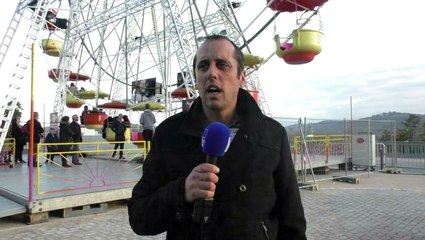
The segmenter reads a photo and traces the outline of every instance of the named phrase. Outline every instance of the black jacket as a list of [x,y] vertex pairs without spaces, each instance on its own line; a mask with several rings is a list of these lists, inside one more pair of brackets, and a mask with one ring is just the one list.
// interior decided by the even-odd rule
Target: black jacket
[[124,141],[125,139],[126,123],[117,119],[115,119],[111,128],[111,129],[115,134],[115,140],[118,141]]
[[[238,96],[237,114],[240,120],[239,129],[227,152],[217,163],[220,170],[211,219],[212,223],[205,226],[203,231],[209,231],[209,238],[218,240],[305,239],[306,223],[287,137],[285,129],[276,121],[263,115],[252,97],[245,91],[241,89]],[[144,164],[142,178],[135,186],[128,206],[130,223],[133,230],[139,235],[152,235],[167,231],[167,240],[180,240],[200,239],[201,228],[199,224],[192,221],[193,204],[184,203],[184,181],[194,167],[205,161],[206,157],[201,148],[201,137],[207,122],[203,113],[200,99],[198,97],[188,112],[183,112],[166,119],[157,127],[150,152]]]
[[[71,130],[70,125],[68,122],[60,122],[59,129],[60,127],[59,138],[59,142],[62,143],[72,143],[73,141],[74,132]],[[59,145],[58,148],[59,151],[69,151],[72,145]]]
[[[41,125],[41,123],[36,119],[34,119],[34,143],[40,143],[42,136],[43,138],[44,129]],[[27,124],[28,129],[30,128],[31,124],[31,120],[28,120],[26,124]]]
[[74,134],[72,137],[73,138],[73,142],[82,142],[82,137],[81,128],[80,124],[79,124],[76,122],[73,121],[69,124],[70,128]]

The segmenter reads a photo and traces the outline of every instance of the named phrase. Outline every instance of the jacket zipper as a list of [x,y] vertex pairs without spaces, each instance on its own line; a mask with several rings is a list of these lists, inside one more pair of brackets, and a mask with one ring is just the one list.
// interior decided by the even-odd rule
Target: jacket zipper
[[267,240],[271,240],[270,236],[269,235],[268,230],[263,220],[261,223],[261,224],[264,231],[265,235],[267,239]]

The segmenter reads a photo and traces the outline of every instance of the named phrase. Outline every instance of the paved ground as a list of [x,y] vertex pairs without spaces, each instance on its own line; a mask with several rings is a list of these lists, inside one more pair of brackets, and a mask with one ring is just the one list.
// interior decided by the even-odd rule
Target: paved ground
[[[308,239],[313,240],[333,239],[338,240],[360,240],[364,239],[397,240],[425,240],[425,175],[413,175],[399,174],[395,175],[378,173],[374,173],[369,176],[360,176],[360,185],[329,181],[319,182],[319,191],[301,190],[302,197],[308,223]],[[26,225],[13,218],[0,219],[0,239],[63,239],[132,239],[161,240],[165,239],[165,235],[150,237],[141,237],[134,234],[128,224],[126,209],[124,205],[114,205],[105,213],[88,216],[69,218],[61,218],[50,216],[49,222],[35,225]]]

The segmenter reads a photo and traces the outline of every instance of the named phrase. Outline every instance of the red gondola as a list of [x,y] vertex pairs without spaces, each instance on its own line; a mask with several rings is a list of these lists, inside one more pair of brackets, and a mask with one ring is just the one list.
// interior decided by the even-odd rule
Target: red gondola
[[85,127],[89,129],[101,129],[103,125],[103,121],[108,118],[107,117],[106,113],[102,112],[90,112],[83,114],[82,119],[83,117],[82,121]]
[[[294,0],[290,1],[286,0],[274,0],[273,1],[269,6],[272,10],[276,10],[280,12],[290,12],[299,11],[312,10],[316,7],[321,6],[326,2],[329,0]],[[269,3],[271,0],[267,0],[267,3]]]
[[[72,81],[84,81],[90,79],[90,77],[89,76],[74,72],[68,71],[70,70],[65,70],[69,75],[69,80]],[[59,75],[59,70],[57,69],[52,69],[48,71],[48,77],[57,82],[57,79]]]
[[112,101],[112,102],[105,103],[97,106],[97,108],[102,108],[119,109],[125,109],[127,108],[127,104],[123,102],[116,101]]
[[90,79],[90,77],[86,75],[84,75],[80,73],[75,72],[71,72],[69,75],[69,80],[72,81],[80,81],[78,80],[84,81]]
[[188,98],[188,94],[187,93],[186,88],[180,87],[171,92],[171,97],[176,98]]

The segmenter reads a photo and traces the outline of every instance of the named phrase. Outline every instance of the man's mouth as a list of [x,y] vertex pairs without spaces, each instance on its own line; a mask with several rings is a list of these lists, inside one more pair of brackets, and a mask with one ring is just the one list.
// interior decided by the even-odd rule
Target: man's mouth
[[209,93],[218,93],[222,92],[222,90],[216,86],[211,86],[207,88],[206,92]]

